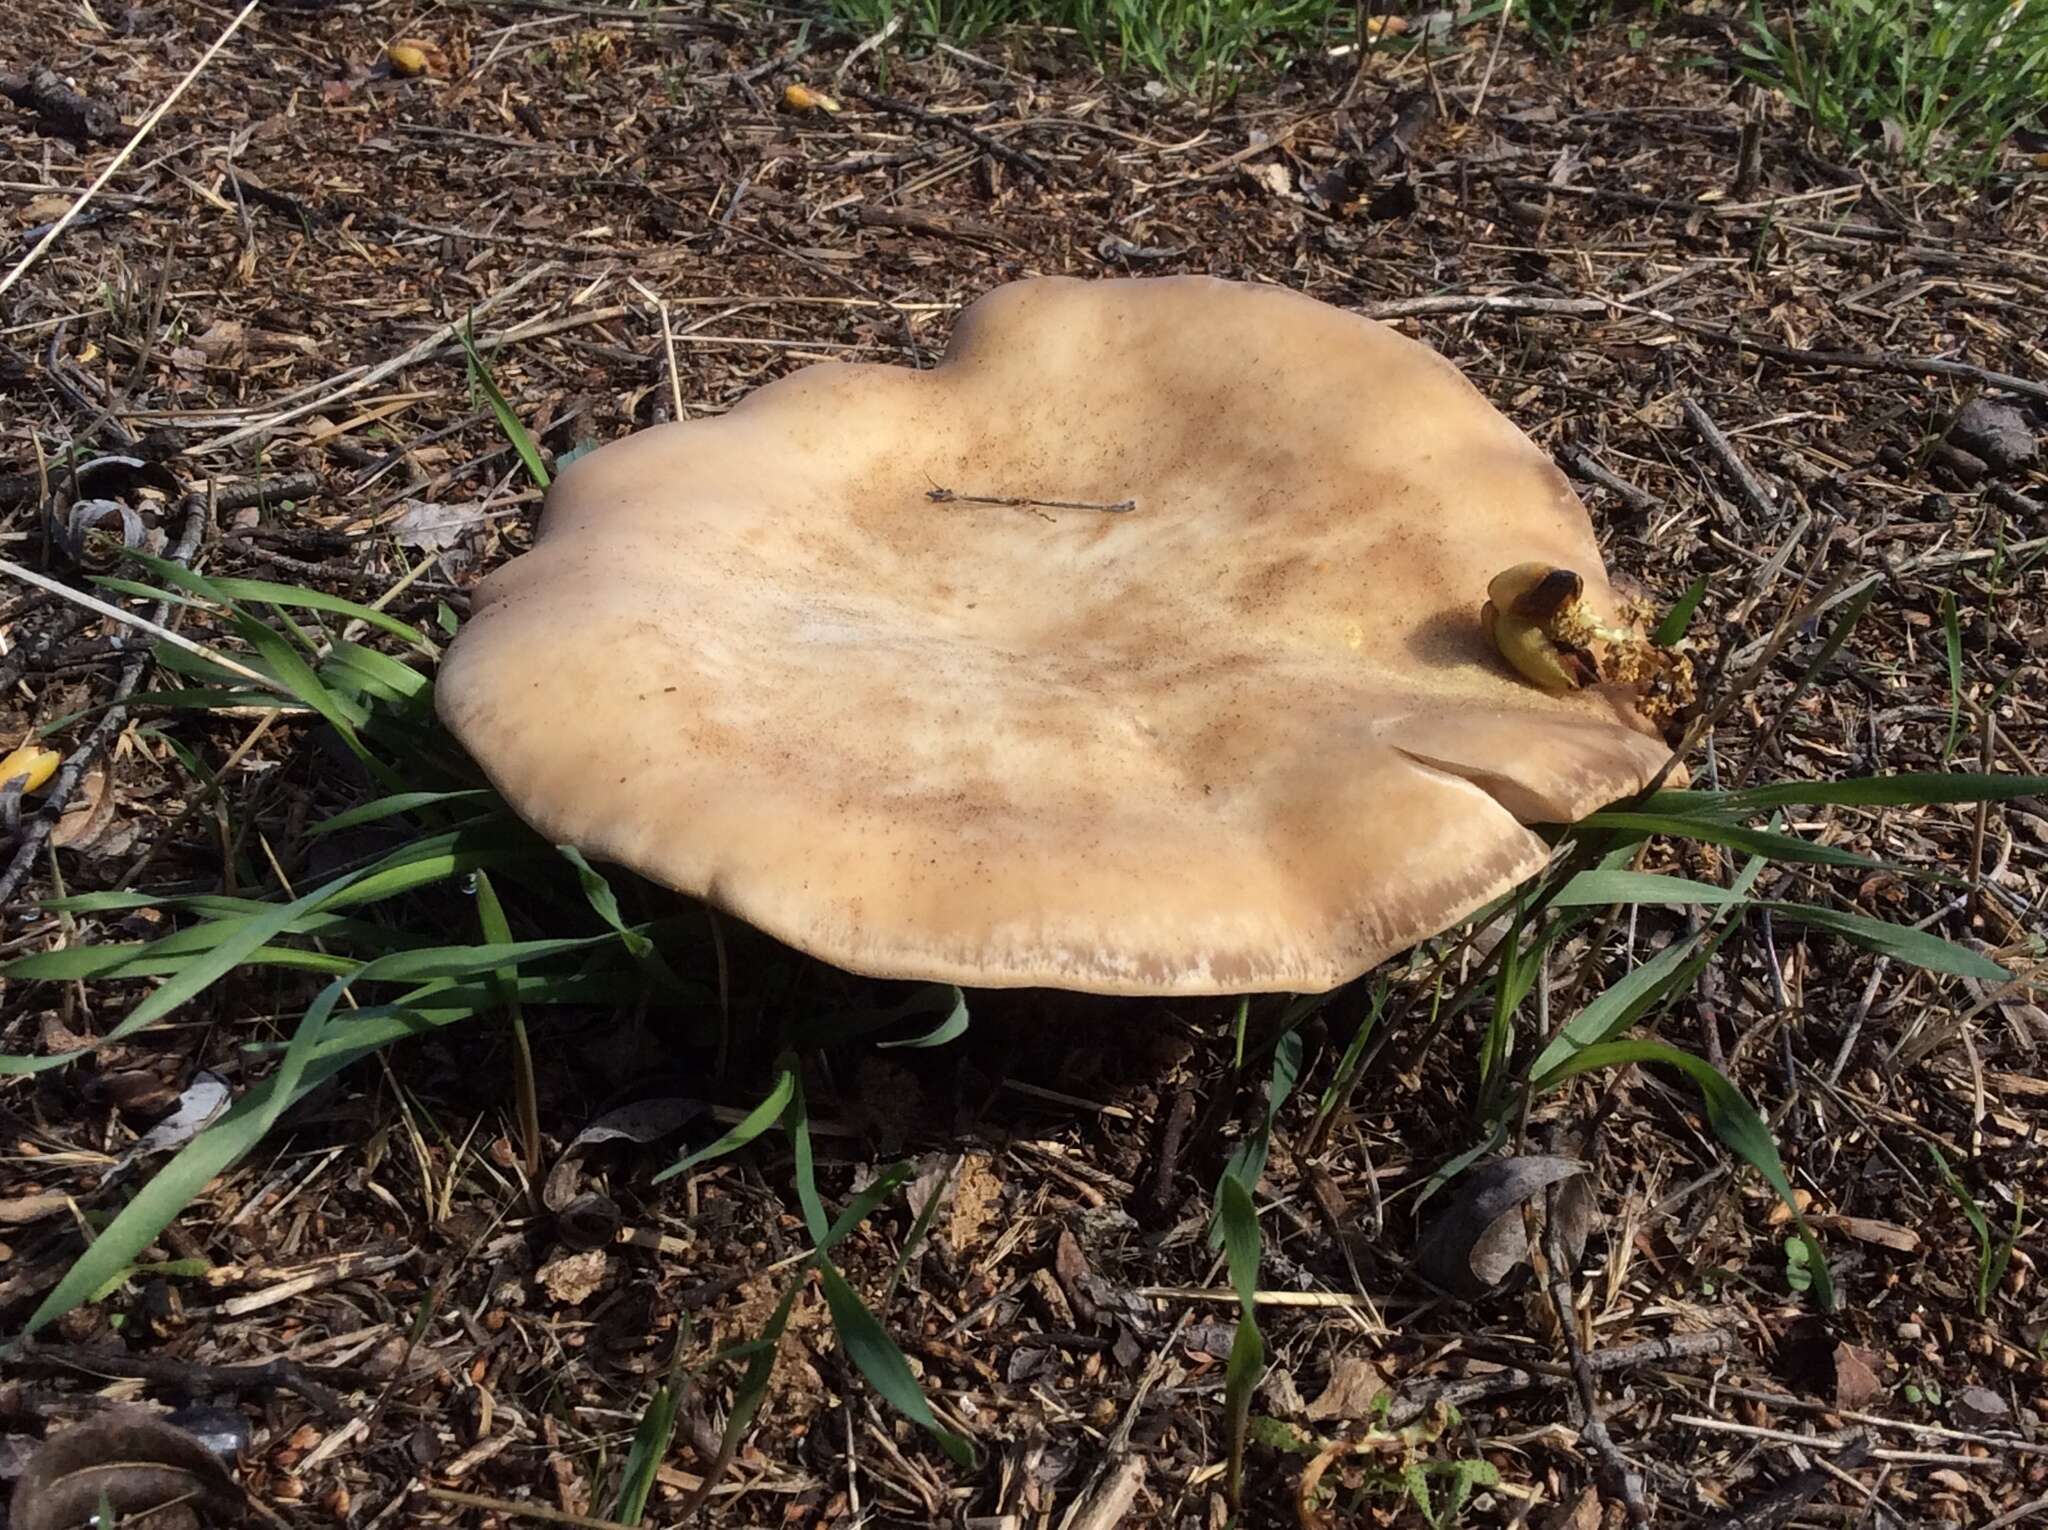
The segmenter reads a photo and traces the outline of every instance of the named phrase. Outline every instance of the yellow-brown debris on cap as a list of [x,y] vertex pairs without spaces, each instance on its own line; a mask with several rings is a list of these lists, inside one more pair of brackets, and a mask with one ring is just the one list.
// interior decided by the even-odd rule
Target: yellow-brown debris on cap
[[1391,329],[1281,289],[1181,278],[1021,281],[973,304],[936,369],[822,364],[773,383],[721,418],[663,425],[580,458],[556,482],[533,550],[486,578],[436,688],[441,714],[515,807],[543,833],[710,901],[815,956],[867,975],[1126,994],[1323,991],[1451,924],[1542,867],[1547,848],[1528,823],[1571,820],[1648,784],[1669,752],[1618,686],[1548,691],[1514,673],[1475,618],[1495,574],[1526,561],[1576,572],[1586,608],[1605,621],[1616,607],[1587,515],[1555,467],[1442,357]]

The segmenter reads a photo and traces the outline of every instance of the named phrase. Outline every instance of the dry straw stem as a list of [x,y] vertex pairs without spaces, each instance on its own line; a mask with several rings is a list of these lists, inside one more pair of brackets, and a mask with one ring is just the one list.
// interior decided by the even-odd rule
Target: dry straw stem
[[[1713,1432],[1790,1445],[1831,1454],[1846,1452],[1856,1448],[1862,1439],[1861,1431],[1845,1436],[1819,1436],[1687,1414],[1672,1414],[1669,1423]],[[1870,1452],[1873,1460],[1984,1469],[1988,1463],[1985,1458],[1965,1454],[1880,1448]]]
[[1146,1459],[1141,1455],[1133,1454],[1125,1457],[1110,1475],[1104,1479],[1084,1498],[1078,1500],[1061,1523],[1061,1530],[1114,1530],[1124,1523],[1135,1505],[1147,1471]]
[[447,322],[402,354],[356,375],[353,380],[341,381],[311,398],[250,423],[213,440],[186,448],[185,456],[201,456],[224,450],[351,396],[426,358],[456,337],[466,324],[507,300],[556,268],[553,262],[542,262],[483,300],[461,318]]
[[59,581],[6,559],[0,559],[0,572],[54,595],[67,602],[141,631],[227,670],[265,689],[289,696],[290,691],[275,680],[173,630],[75,589]]
[[161,119],[256,9],[261,0],[248,1],[189,71],[138,127],[128,141],[94,181],[0,281],[0,295],[4,295],[37,261],[119,170]]
[[516,1519],[556,1525],[576,1527],[580,1530],[635,1530],[634,1526],[617,1521],[558,1510],[539,1503],[514,1501],[431,1486],[425,1490],[426,1496],[454,1507],[478,1509]]

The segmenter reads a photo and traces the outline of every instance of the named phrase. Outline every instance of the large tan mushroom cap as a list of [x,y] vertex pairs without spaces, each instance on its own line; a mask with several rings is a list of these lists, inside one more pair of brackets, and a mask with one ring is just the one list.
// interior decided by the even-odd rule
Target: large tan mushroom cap
[[[1284,290],[1178,278],[1012,284],[972,306],[936,370],[822,364],[768,386],[720,419],[663,426],[603,448],[562,473],[534,549],[486,578],[437,686],[441,714],[509,799],[542,833],[709,900],[807,952],[867,975],[1131,994],[1325,990],[1447,926],[1542,867],[1546,847],[1525,823],[1570,820],[1645,785],[1667,754],[1620,703],[1595,692],[1553,698],[1517,678],[1486,645],[1476,617],[1492,574],[1529,559],[1579,570],[1596,612],[1613,606],[1587,515],[1552,464],[1437,354],[1387,328]],[[1124,514],[931,502],[933,485],[969,494],[1137,504]]]

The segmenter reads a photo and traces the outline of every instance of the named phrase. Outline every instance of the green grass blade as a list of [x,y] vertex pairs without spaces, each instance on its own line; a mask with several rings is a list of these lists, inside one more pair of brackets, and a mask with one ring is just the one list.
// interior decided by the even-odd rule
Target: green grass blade
[[1695,974],[1693,965],[1702,937],[1696,935],[1677,940],[1651,960],[1633,968],[1585,1005],[1552,1039],[1530,1068],[1531,1088],[1540,1093],[1581,1053],[1614,1039],[1635,1024],[1645,1012],[1681,987],[1689,986]]
[[550,478],[536,443],[497,385],[488,365],[475,346],[470,326],[466,323],[456,334],[466,355],[472,382],[483,394],[501,430],[515,450],[533,483],[542,490],[550,488]]
[[[615,941],[610,935],[585,940],[512,942],[396,953],[365,964],[350,976],[333,979],[316,998],[297,1027],[275,1072],[187,1145],[118,1213],[39,1306],[23,1333],[32,1333],[68,1310],[138,1256],[206,1185],[259,1143],[285,1109],[310,1086],[363,1054],[355,1047],[338,1057],[321,1058],[321,1046],[335,1008],[354,983],[423,977],[481,976],[526,959]],[[62,1059],[28,1059],[45,1065]]]
[[237,1102],[219,1120],[198,1134],[123,1207],[72,1265],[31,1316],[21,1333],[24,1339],[72,1309],[138,1257],[201,1190],[259,1143],[305,1083],[310,1055],[346,985],[339,979],[324,989],[298,1025],[277,1071]]
[[1661,1042],[1646,1040],[1618,1040],[1587,1048],[1568,1059],[1543,1082],[1546,1090],[1588,1071],[1631,1064],[1666,1065],[1686,1075],[1700,1091],[1710,1126],[1726,1147],[1757,1170],[1793,1214],[1808,1255],[1815,1297],[1826,1311],[1834,1308],[1833,1287],[1825,1258],[1802,1214],[1767,1125],[1732,1082],[1703,1058]]
[[[153,941],[70,947],[27,955],[0,967],[0,977],[15,980],[71,981],[155,976],[178,971],[195,955],[213,949],[232,936],[246,915],[239,914],[194,925]],[[370,955],[425,945],[427,937],[336,915],[317,915],[292,921],[284,934],[313,936],[347,944],[355,959],[334,956],[352,968]],[[270,955],[319,956],[290,948],[264,946],[246,958],[254,964]]]
[[1554,907],[1603,907],[1615,904],[1716,907],[1740,904],[1746,899],[1731,888],[1672,875],[1621,870],[1593,870],[1575,874],[1551,900]]
[[901,1161],[882,1173],[871,1183],[852,1198],[827,1230],[826,1236],[818,1246],[817,1253],[827,1253],[848,1235],[900,1186],[910,1178],[912,1165],[907,1161]]
[[411,791],[389,794],[334,815],[308,827],[306,831],[309,837],[317,837],[417,812],[424,808],[453,803],[489,803],[498,800],[496,792],[486,789],[464,789],[444,791]]
[[144,583],[112,576],[92,576],[89,581],[94,587],[112,594],[120,594],[190,610],[215,610],[215,604],[207,600],[166,590]]
[[1656,794],[1647,804],[1665,812],[1667,800],[1681,798],[1713,813],[1744,815],[1785,806],[1928,806],[1997,801],[2048,794],[2048,777],[1957,772],[1937,772],[1862,777],[1836,781],[1789,781],[1722,793],[1698,791]]
[[581,889],[592,910],[619,933],[629,953],[645,972],[655,987],[672,996],[693,996],[698,990],[675,972],[658,945],[642,931],[625,923],[614,888],[574,846],[558,845],[556,850],[576,871]]
[[796,1082],[793,1066],[784,1066],[767,1096],[738,1123],[712,1143],[687,1155],[654,1176],[651,1182],[658,1184],[684,1173],[698,1165],[732,1153],[755,1140],[776,1124],[794,1097]]
[[929,1014],[941,1016],[937,1029],[943,1031],[958,1018],[960,1031],[965,1029],[965,998],[961,990],[950,984],[927,983],[918,986],[898,1003],[887,1007],[863,1011],[831,1013],[806,1019],[791,1027],[791,1045],[800,1050],[839,1046],[900,1024],[905,1020]]
[[1882,862],[1780,832],[1741,826],[1714,818],[1653,811],[1602,811],[1581,820],[1585,827],[1619,831],[1637,836],[1668,835],[1719,845],[1782,862],[1824,864],[1867,870],[1893,869]]
[[1227,1364],[1225,1396],[1229,1454],[1228,1493],[1231,1503],[1242,1505],[1244,1451],[1252,1401],[1265,1367],[1266,1345],[1257,1322],[1255,1297],[1260,1259],[1260,1237],[1251,1189],[1237,1176],[1226,1174],[1218,1183],[1216,1215],[1221,1228],[1232,1284],[1239,1297],[1240,1311]]
[[747,1358],[747,1367],[736,1389],[716,1460],[705,1469],[700,1486],[682,1506],[676,1523],[687,1523],[706,1500],[732,1460],[766,1398],[780,1342],[803,1281],[797,1279],[790,1284],[758,1337],[732,1348],[719,1358]]
[[893,1297],[912,1260],[924,1246],[937,1215],[951,1190],[955,1177],[965,1161],[965,1154],[956,1157],[926,1199],[924,1207],[917,1214],[904,1240],[883,1295],[885,1307]]
[[429,653],[437,652],[436,645],[415,627],[378,609],[318,590],[258,579],[214,577],[211,587],[225,598],[237,601],[251,601],[286,608],[314,610],[362,621]]
[[[513,1037],[515,1107],[528,1179],[539,1177],[542,1145],[534,1062],[523,1005],[515,984],[516,965],[496,968],[487,977],[488,986],[500,997]],[[487,873],[478,873],[475,888],[480,933],[487,944],[511,944],[512,936],[508,918]]]
[[431,692],[431,682],[421,672],[398,660],[369,648],[344,641],[335,641],[319,672],[323,680],[390,703],[419,702]]
[[949,1002],[943,1017],[937,1024],[924,1032],[912,1037],[876,1042],[877,1049],[926,1049],[948,1044],[967,1032],[970,1025],[970,1014],[964,992],[956,986],[936,985]]
[[[172,976],[182,970],[190,959],[189,955],[145,951],[132,945],[114,948],[77,948],[52,955],[88,957],[114,954],[118,959],[97,963],[56,964],[29,975],[46,980],[97,980],[136,979]],[[243,967],[306,971],[334,977],[351,972],[361,965],[361,959],[287,946],[261,946],[243,957]]]
[[236,609],[235,603],[215,579],[164,556],[129,547],[122,549],[122,555],[128,560],[142,565],[154,573],[163,584],[178,590],[185,591],[230,610]]
[[1755,906],[1770,910],[1783,918],[1831,933],[1903,963],[1939,973],[1968,977],[1992,983],[2009,981],[2013,974],[1988,958],[1925,931],[1859,914],[1813,905],[1761,901]]
[[638,1425],[621,1476],[621,1487],[611,1516],[615,1522],[637,1526],[645,1514],[647,1501],[657,1481],[657,1473],[667,1454],[680,1410],[681,1393],[665,1383],[657,1389]]
[[282,933],[294,920],[322,909],[356,885],[365,874],[359,873],[338,879],[290,903],[275,906],[263,915],[252,917],[212,949],[197,956],[192,963],[140,1001],[132,1011],[90,1047],[42,1057],[0,1055],[0,1076],[35,1074],[66,1065],[99,1047],[137,1034],[178,1009]]
[[818,1261],[822,1290],[841,1345],[850,1361],[893,1408],[927,1431],[955,1463],[970,1470],[975,1464],[975,1454],[968,1442],[939,1423],[899,1347],[828,1258]]
[[1692,582],[1656,628],[1651,641],[1660,646],[1669,647],[1683,638],[1708,587],[1707,576],[1701,575]]
[[814,1151],[808,1126],[807,1104],[796,1060],[791,1056],[785,1060],[785,1071],[791,1082],[790,1094],[783,1113],[783,1125],[792,1147],[794,1182],[807,1231],[814,1245],[821,1249],[830,1245],[831,1233],[822,1198],[816,1184]]

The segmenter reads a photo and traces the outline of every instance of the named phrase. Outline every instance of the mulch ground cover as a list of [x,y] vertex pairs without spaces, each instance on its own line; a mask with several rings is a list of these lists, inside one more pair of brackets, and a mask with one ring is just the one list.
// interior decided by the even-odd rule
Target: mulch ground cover
[[[92,528],[181,552],[194,567],[327,589],[430,628],[530,537],[541,496],[464,362],[464,326],[548,460],[672,417],[717,414],[768,380],[821,360],[930,366],[964,303],[1012,278],[1200,273],[1284,285],[1397,323],[1441,349],[1577,481],[1611,564],[1667,605],[1705,577],[1695,635],[1748,685],[1693,773],[1718,784],[1946,768],[2042,773],[2048,480],[2032,452],[2048,416],[2048,224],[2039,192],[2008,177],[1970,194],[1833,162],[1781,101],[1738,82],[1739,19],[1704,13],[1593,30],[1561,57],[1470,27],[1423,49],[1303,62],[1212,108],[1103,70],[1074,36],[1032,31],[907,55],[786,12],[528,3],[258,10],[0,302],[0,552],[75,587],[104,565]],[[1658,1028],[1721,1065],[1772,1120],[1841,1288],[1833,1315],[1803,1299],[1775,1198],[1716,1144],[1695,1094],[1655,1069],[1589,1079],[1536,1112],[1532,1136],[1593,1163],[1597,1226],[1562,1291],[1590,1367],[1577,1374],[1541,1281],[1459,1302],[1416,1282],[1417,1200],[1435,1168],[1471,1147],[1483,1013],[1429,1026],[1429,990],[1397,983],[1361,1085],[1314,1142],[1311,1111],[1371,995],[1342,991],[1308,1024],[1305,1086],[1280,1119],[1261,1187],[1268,1376],[1254,1402],[1243,1523],[1422,1523],[1417,1472],[1440,1506],[1465,1474],[1468,1523],[1806,1525],[2017,1525],[2048,1513],[2042,1242],[2048,1019],[2037,999],[2048,802],[1969,809],[1795,811],[1793,828],[1902,871],[1773,867],[1759,891],[1842,902],[1998,956],[2013,985],[1934,976],[1817,934],[1751,921]],[[724,998],[736,1040],[721,1074],[658,1009],[533,1017],[551,1156],[624,1104],[683,1129],[578,1155],[583,1222],[537,1204],[518,1167],[507,1038],[481,1026],[398,1047],[317,1095],[171,1226],[147,1267],[0,1362],[0,1479],[53,1430],[131,1400],[164,1405],[236,1449],[248,1523],[363,1526],[606,1523],[633,1434],[660,1381],[759,1331],[808,1248],[781,1137],[656,1186],[653,1173],[761,1098],[774,1017],[868,1007],[878,990],[731,927],[673,960]],[[836,1252],[978,1464],[958,1468],[855,1374],[815,1287],[798,1298],[765,1409],[700,1518],[712,1524],[1222,1525],[1226,1517],[1225,1370],[1237,1307],[1208,1232],[1215,1176],[1262,1097],[1263,1063],[1235,1060],[1234,1004],[972,994],[968,1035],[934,1052],[833,1052],[808,1080],[822,1186],[838,1202],[903,1158],[915,1178]],[[0,742],[64,717],[62,798],[6,805],[4,954],[161,932],[167,916],[48,913],[55,891],[302,888],[334,862],[305,828],[363,795],[341,754],[306,722],[153,703],[150,652],[97,612],[13,579],[0,584]],[[313,980],[272,968],[222,984],[160,1029],[0,1093],[0,1330],[18,1328],[145,1169],[125,1157],[205,1074],[238,1088],[308,1000]],[[0,38],[7,269],[26,256],[234,17],[198,0],[113,7],[26,0]],[[11,982],[0,993],[5,1051],[55,1053],[103,1034],[143,986]],[[646,1522],[672,1524],[713,1460],[738,1366],[692,1370]],[[1565,949],[1544,997],[1558,1012],[1684,931],[1680,912],[1643,909]],[[133,520],[85,520],[59,493],[71,450],[138,459],[106,480]],[[2002,1244],[2024,1199],[2017,1246],[1985,1276],[1971,1214]],[[1725,869],[1693,846],[1658,865],[1709,879]],[[798,82],[841,109],[791,107]]]

